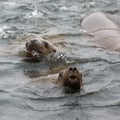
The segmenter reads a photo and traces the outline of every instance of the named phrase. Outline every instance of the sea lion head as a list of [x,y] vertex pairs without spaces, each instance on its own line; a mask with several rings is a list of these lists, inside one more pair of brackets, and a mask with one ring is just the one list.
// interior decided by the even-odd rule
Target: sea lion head
[[52,54],[50,53],[55,53],[56,51],[53,46],[53,45],[48,42],[49,41],[41,40],[33,39],[31,40],[29,41],[31,42],[27,42],[26,45],[26,50],[29,52],[34,50],[40,54],[45,55]]
[[80,89],[82,86],[82,75],[76,67],[68,67],[70,68],[66,69],[59,73],[58,78],[58,82],[59,82],[63,85],[73,89]]

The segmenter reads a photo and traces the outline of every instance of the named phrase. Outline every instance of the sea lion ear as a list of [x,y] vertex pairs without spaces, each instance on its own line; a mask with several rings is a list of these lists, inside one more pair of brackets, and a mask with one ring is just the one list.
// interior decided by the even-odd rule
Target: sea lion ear
[[80,77],[82,78],[82,73],[80,73]]
[[49,42],[43,41],[43,43],[46,49],[47,47],[48,49],[49,44],[47,43]]
[[28,48],[29,46],[29,42],[26,42],[25,47]]
[[63,75],[63,72],[59,72],[58,79],[58,81],[60,81]]

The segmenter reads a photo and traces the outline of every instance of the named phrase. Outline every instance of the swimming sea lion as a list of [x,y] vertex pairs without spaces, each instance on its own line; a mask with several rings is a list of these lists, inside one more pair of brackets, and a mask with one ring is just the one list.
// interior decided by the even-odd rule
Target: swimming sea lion
[[9,49],[7,49],[7,53],[8,53],[12,55],[16,55],[19,56],[26,57],[26,56],[31,58],[38,59],[39,57],[43,57],[49,55],[49,54],[52,55],[56,52],[56,48],[53,44],[53,42],[49,42],[49,41],[42,38],[41,35],[32,34],[28,34],[28,35],[19,36],[14,42],[10,42],[10,44],[7,48]]
[[67,68],[61,71],[57,74],[52,74],[45,76],[41,76],[33,79],[32,84],[33,82],[38,84],[39,83],[41,85],[45,84],[48,85],[51,83],[53,84],[57,84],[63,87],[65,87],[65,86],[74,90],[84,89],[83,88],[83,82],[82,73],[75,67],[71,67]]
[[96,12],[94,13],[93,13],[89,15],[82,20],[81,25],[83,28],[84,29],[89,33],[93,33],[93,37],[96,42],[101,47],[105,49],[116,51],[120,51],[120,36],[119,27],[111,20],[105,15],[105,13],[100,12]]

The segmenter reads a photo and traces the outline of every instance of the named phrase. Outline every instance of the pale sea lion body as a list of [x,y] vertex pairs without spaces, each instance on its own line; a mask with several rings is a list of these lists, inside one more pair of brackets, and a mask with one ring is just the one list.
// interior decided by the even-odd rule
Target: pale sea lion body
[[100,47],[110,50],[116,51],[120,51],[120,36],[119,27],[107,17],[104,13],[100,12],[97,12],[93,13],[89,15],[82,20],[81,26],[89,33],[93,33],[93,37],[96,42],[96,44],[97,42],[99,46],[100,44]]

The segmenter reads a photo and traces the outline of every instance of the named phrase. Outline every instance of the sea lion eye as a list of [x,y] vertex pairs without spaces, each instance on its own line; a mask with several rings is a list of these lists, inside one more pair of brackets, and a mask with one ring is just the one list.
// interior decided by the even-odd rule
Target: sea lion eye
[[45,48],[49,48],[48,47],[49,44],[45,41],[43,41]]
[[55,48],[54,51],[55,52],[56,52]]

